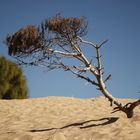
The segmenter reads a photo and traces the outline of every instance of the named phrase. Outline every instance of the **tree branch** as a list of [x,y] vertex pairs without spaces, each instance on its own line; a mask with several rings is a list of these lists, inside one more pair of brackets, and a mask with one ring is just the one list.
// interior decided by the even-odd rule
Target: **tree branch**
[[75,72],[71,69],[68,70],[70,71],[75,75],[80,78],[85,80],[90,83],[96,86],[98,86],[98,82],[97,84],[94,80],[92,80],[88,77],[87,77]]
[[118,107],[120,106],[114,108],[114,111],[112,113],[118,112],[119,111],[123,111],[125,114],[126,112],[126,114],[128,118],[132,118],[134,113],[134,108],[138,106],[139,104],[140,106],[140,99],[137,100],[137,101],[130,103],[132,102],[125,104],[127,105],[125,105],[121,107],[122,106]]
[[111,78],[111,74],[109,74],[104,81],[105,84],[108,80],[112,79]]
[[[75,75],[79,78],[83,79],[92,84],[98,86],[98,82],[97,84],[93,79],[92,81],[89,77],[79,74],[85,72],[89,69],[84,68],[86,69],[81,69],[78,67],[73,66],[73,67],[68,66],[61,62],[61,65],[65,71],[69,71]],[[77,72],[74,70],[79,70]]]
[[108,40],[105,40],[100,44],[97,46],[100,48],[106,43],[107,43]]
[[81,37],[77,36],[78,39],[82,42],[86,44],[88,44],[94,47],[95,49],[97,46],[97,45],[91,42],[83,40]]

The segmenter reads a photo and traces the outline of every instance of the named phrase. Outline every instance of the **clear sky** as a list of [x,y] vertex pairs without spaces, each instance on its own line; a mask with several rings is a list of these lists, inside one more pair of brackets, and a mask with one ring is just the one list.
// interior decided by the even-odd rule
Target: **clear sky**
[[[107,74],[112,73],[112,80],[108,82],[107,87],[110,92],[116,97],[127,98],[140,98],[140,93],[137,92],[140,91],[140,0],[0,0],[0,54],[14,61],[15,60],[7,55],[7,48],[3,41],[8,33],[15,32],[20,28],[25,26],[29,24],[38,25],[46,18],[53,16],[59,12],[64,16],[85,16],[88,21],[88,34],[86,39],[98,43],[105,39],[109,39],[108,43],[105,44],[104,48],[102,48],[101,52],[103,55],[103,62],[106,75]],[[35,97],[58,96],[72,96],[80,98],[89,98],[102,95],[95,87],[88,84],[84,81],[75,77],[69,72],[57,71],[58,70],[47,73],[44,69],[32,68],[24,67],[23,69],[26,77],[29,90],[30,97],[35,98]],[[87,50],[90,56],[94,54],[94,49],[93,52]]]

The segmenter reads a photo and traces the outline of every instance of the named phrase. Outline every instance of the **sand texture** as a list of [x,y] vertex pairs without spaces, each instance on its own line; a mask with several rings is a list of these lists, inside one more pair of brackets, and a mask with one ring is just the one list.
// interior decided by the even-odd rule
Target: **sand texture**
[[[78,99],[70,97],[49,97],[45,98],[30,99],[20,100],[9,100],[11,101],[4,100],[0,100],[0,140],[140,140],[140,106],[136,107],[134,117],[130,119],[127,119],[124,113],[120,112],[115,113],[111,114],[112,109],[109,105],[108,100],[103,97],[99,97],[91,99]],[[130,101],[130,99],[120,99],[124,103]]]

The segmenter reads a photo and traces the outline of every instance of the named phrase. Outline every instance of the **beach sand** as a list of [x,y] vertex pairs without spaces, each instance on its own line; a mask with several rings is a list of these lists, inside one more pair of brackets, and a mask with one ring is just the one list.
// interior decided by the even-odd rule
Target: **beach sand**
[[[123,112],[118,112],[111,115],[112,109],[107,99],[103,97],[99,97],[90,99],[79,99],[71,97],[47,97],[45,98],[28,99],[20,100],[0,100],[0,140],[140,140],[140,106],[136,107],[134,111],[135,111],[134,117],[130,119],[127,118]],[[134,100],[130,99],[118,99],[125,103]]]

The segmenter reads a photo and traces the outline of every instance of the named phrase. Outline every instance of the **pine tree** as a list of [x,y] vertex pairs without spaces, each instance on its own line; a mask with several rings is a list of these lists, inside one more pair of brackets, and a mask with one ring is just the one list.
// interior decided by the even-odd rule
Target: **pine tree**
[[25,75],[24,77],[21,69],[22,68],[20,68],[14,63],[9,60],[8,60],[4,57],[0,56],[0,99],[23,99],[28,98],[28,88],[27,90]]

